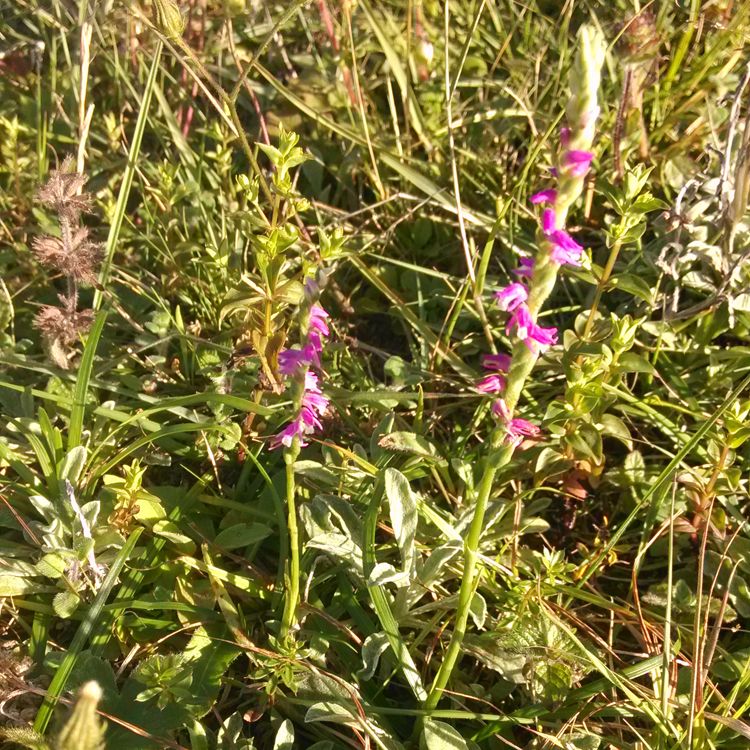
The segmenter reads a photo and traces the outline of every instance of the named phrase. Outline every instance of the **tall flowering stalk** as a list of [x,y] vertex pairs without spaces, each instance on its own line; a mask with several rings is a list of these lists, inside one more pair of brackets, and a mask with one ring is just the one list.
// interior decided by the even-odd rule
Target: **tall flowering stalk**
[[464,545],[464,567],[452,637],[425,703],[425,708],[430,711],[437,706],[460,654],[477,580],[478,551],[487,505],[497,471],[509,462],[516,448],[525,438],[538,435],[539,427],[514,415],[523,387],[541,352],[557,342],[557,329],[538,325],[538,314],[552,291],[562,264],[580,265],[583,248],[564,230],[569,208],[582,193],[586,176],[593,158],[591,151],[599,109],[597,97],[605,51],[604,41],[596,28],[584,26],[579,30],[577,55],[570,76],[571,95],[566,109],[567,125],[561,132],[561,148],[554,173],[558,184],[533,195],[530,202],[543,207],[538,235],[538,252],[535,259],[524,258],[514,273],[518,279],[496,294],[500,308],[508,312],[507,332],[515,338],[510,363],[501,356],[482,363],[496,370],[507,370],[507,375],[489,380],[486,376],[476,386],[483,393],[503,393],[502,397],[493,403],[492,411],[499,423],[490,437],[490,447],[483,465],[483,475],[478,489],[474,513]]
[[86,175],[75,171],[72,157],[68,156],[59,168],[52,171],[48,180],[38,191],[37,197],[40,202],[57,213],[60,237],[47,235],[39,236],[33,240],[32,249],[41,264],[63,275],[66,280],[66,293],[59,295],[60,306],[43,305],[34,319],[34,326],[42,335],[51,357],[59,367],[68,370],[74,343],[91,328],[94,310],[88,309],[79,309],[79,288],[81,284],[91,285],[95,284],[101,257],[101,246],[90,239],[89,230],[80,224],[81,214],[91,211],[93,198],[82,190],[88,179]]
[[281,642],[287,640],[296,623],[296,613],[300,596],[300,562],[301,550],[297,520],[294,464],[302,447],[307,446],[306,437],[322,427],[321,418],[327,409],[330,402],[319,389],[319,377],[313,368],[320,369],[323,346],[330,333],[327,321],[329,315],[318,303],[320,288],[318,281],[310,279],[305,283],[305,291],[300,310],[300,347],[283,350],[278,356],[279,372],[288,379],[288,389],[292,397],[294,418],[286,427],[273,437],[270,444],[272,448],[283,447],[286,472],[287,523],[290,540],[290,565],[285,574],[285,584],[286,594],[280,632]]

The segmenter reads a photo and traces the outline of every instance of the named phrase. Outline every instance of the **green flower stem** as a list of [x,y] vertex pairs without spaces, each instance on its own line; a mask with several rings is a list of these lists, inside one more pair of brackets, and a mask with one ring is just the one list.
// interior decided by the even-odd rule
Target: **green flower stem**
[[[514,447],[504,443],[505,431],[502,426],[493,431],[490,441],[490,449],[485,462],[485,470],[479,487],[473,516],[464,544],[464,568],[456,611],[456,619],[451,639],[424,706],[427,711],[436,708],[458,660],[468,621],[471,603],[478,581],[479,573],[478,569],[479,549],[486,511],[497,471],[508,464],[513,455]],[[528,307],[535,317],[551,293],[556,280],[559,265],[550,261],[548,243],[543,240],[529,291]],[[538,357],[538,353],[531,351],[522,340],[514,345],[511,368],[508,375],[504,399],[509,410],[514,410],[526,381]],[[567,211],[566,207],[558,213],[559,220],[563,223]]]
[[590,334],[595,320],[596,313],[598,309],[604,289],[608,282],[620,252],[622,242],[618,240],[613,243],[608,259],[598,283],[593,301],[582,336],[582,339],[586,340]]
[[287,640],[291,631],[296,626],[296,612],[299,605],[300,595],[300,540],[297,521],[296,494],[296,486],[294,464],[299,454],[299,438],[295,437],[291,448],[286,449],[284,453],[286,480],[287,519],[287,530],[289,539],[290,555],[290,562],[285,578],[285,584],[286,594],[279,636],[282,642]]
[[[513,452],[513,446],[500,444],[500,447],[492,447],[485,462],[485,471],[480,484],[473,517],[464,545],[464,569],[459,592],[459,597],[456,613],[456,619],[451,640],[423,707],[428,711],[436,708],[458,660],[470,613],[470,607],[478,579],[479,544],[484,525],[484,519],[495,476],[498,470],[509,462]],[[493,441],[496,435],[502,440],[501,430],[496,430]]]
[[[540,243],[540,251],[536,260],[534,273],[530,283],[527,305],[532,316],[536,319],[539,312],[550,295],[556,282],[559,265],[550,260],[550,246],[548,242],[542,239]],[[509,413],[513,413],[519,400],[524,386],[539,356],[538,352],[532,350],[521,340],[517,340],[513,345],[511,364],[503,397]],[[562,222],[567,209],[557,214],[562,214]]]
[[[471,602],[478,583],[479,573],[478,564],[480,543],[488,503],[497,471],[508,464],[513,455],[514,446],[505,443],[506,429],[502,423],[492,433],[472,519],[464,544],[464,567],[452,636],[423,707],[429,711],[436,708],[449,681],[459,657],[469,618]],[[567,118],[570,128],[568,149],[589,150],[593,141],[595,120],[598,113],[597,100],[600,72],[604,59],[604,44],[599,32],[590,26],[583,26],[580,31],[578,52],[570,80],[571,96],[567,108]],[[529,288],[527,306],[531,315],[535,320],[553,290],[560,265],[550,259],[551,243],[540,229],[538,236],[539,250]],[[525,384],[539,356],[522,341],[516,341],[513,348],[511,365],[503,397],[509,414],[514,412]],[[585,177],[573,174],[564,164],[558,164],[559,179],[554,209],[556,227],[564,227],[569,208],[583,191]]]

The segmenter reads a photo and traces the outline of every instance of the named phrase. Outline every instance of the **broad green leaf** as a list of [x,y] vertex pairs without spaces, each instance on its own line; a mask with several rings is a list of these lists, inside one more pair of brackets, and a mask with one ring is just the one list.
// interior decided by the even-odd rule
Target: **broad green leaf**
[[385,472],[385,491],[389,504],[391,521],[397,543],[401,554],[404,572],[410,573],[414,567],[415,559],[415,537],[418,517],[417,510],[417,504],[406,477],[394,468],[388,468]]
[[382,437],[378,442],[379,447],[392,451],[407,453],[425,458],[434,459],[440,459],[438,451],[434,444],[422,436],[415,433],[404,431],[396,431]]
[[18,576],[8,575],[0,575],[0,597],[14,597],[28,594],[43,590],[45,587],[41,586],[26,578]]
[[368,636],[365,640],[361,650],[361,654],[363,665],[362,669],[358,673],[359,678],[364,681],[370,680],[374,675],[378,665],[381,655],[388,649],[389,645],[388,637],[384,632],[380,631]]
[[150,525],[162,519],[166,518],[166,513],[159,499],[149,493],[140,493],[136,503],[138,509],[135,514],[135,518],[147,525]]
[[621,419],[614,415],[610,414],[604,414],[601,418],[601,428],[604,435],[618,439],[621,442],[631,451],[633,446],[631,435],[628,427]]
[[[625,291],[649,303],[652,303],[654,292],[650,285],[642,278],[634,274],[621,274],[610,279],[609,284],[611,286]],[[632,230],[624,241],[631,242],[638,238],[634,236],[637,232],[642,233],[645,229],[645,224],[639,225],[638,230]]]
[[273,746],[273,750],[293,750],[294,746],[294,728],[292,723],[288,718],[282,722],[277,731]]
[[195,548],[195,544],[189,537],[182,533],[176,524],[168,520],[159,520],[153,526],[153,532],[157,535],[165,538],[172,543],[181,551],[189,554],[193,552]]
[[200,718],[210,710],[217,697],[224,676],[229,667],[241,652],[240,648],[226,639],[225,629],[214,633],[202,627],[195,632],[183,653],[184,658],[183,665],[189,669],[191,678],[189,698],[183,704],[195,718]]
[[84,468],[88,453],[87,449],[83,446],[76,446],[68,451],[63,461],[60,471],[60,480],[68,479],[73,485],[77,484]]
[[214,541],[217,546],[229,550],[239,548],[243,548],[247,546],[261,541],[269,536],[272,531],[270,527],[266,525],[258,523],[253,524],[241,523],[226,528],[219,532]]
[[478,635],[467,635],[463,645],[465,651],[486,666],[500,674],[505,681],[516,684],[524,684],[527,680],[525,669],[527,665],[527,658],[514,644],[503,641],[502,634],[487,632]]
[[469,750],[469,746],[458,731],[445,722],[434,720],[436,719],[426,718],[424,724],[422,735],[420,742],[420,750]]
[[573,464],[572,460],[564,455],[554,448],[550,447],[545,447],[539,454],[536,460],[534,476],[536,481],[539,482],[547,478],[561,474],[571,468]]
[[480,593],[475,592],[470,603],[470,615],[477,629],[480,630],[484,628],[487,615],[487,606],[486,601]]
[[[400,636],[398,625],[383,587],[368,584],[368,591],[382,629],[387,635],[399,667],[418,701],[423,702],[427,697],[427,692],[422,682],[421,676],[405,642]],[[369,575],[376,563],[375,548],[375,535],[380,506],[384,492],[383,486],[385,482],[384,477],[379,482],[368,503],[364,526],[365,532],[362,553],[363,568],[365,575]]]
[[80,597],[75,593],[71,591],[58,592],[53,599],[53,607],[57,615],[63,619],[67,619],[71,617],[77,609],[81,601]]
[[47,553],[35,564],[35,569],[38,574],[50,578],[59,578],[64,575],[65,571],[69,564],[64,557],[56,553]]
[[625,352],[620,357],[618,361],[618,366],[623,370],[627,372],[638,372],[650,374],[656,374],[656,370],[650,362],[643,357],[633,352]]
[[441,545],[434,547],[429,556],[422,565],[418,567],[417,584],[422,592],[440,580],[439,576],[445,565],[457,555],[463,549],[463,543],[459,540],[451,540]]
[[569,434],[565,437],[565,441],[574,449],[576,456],[580,458],[587,457],[592,458],[596,463],[600,463],[602,458],[602,442],[601,433],[592,425],[585,423],[580,423],[574,433]]
[[338,703],[330,701],[316,703],[309,707],[305,715],[305,723],[322,722],[328,722],[356,726],[360,724],[358,718],[352,714],[350,710]]
[[402,586],[409,583],[409,575],[404,571],[398,571],[389,563],[382,562],[375,565],[368,579],[368,585],[373,585],[382,586],[388,583],[394,583],[398,586]]

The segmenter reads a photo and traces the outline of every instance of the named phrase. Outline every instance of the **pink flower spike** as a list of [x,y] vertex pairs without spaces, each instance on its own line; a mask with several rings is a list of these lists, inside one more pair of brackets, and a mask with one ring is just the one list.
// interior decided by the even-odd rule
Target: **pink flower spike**
[[308,444],[301,439],[304,432],[304,428],[301,417],[298,417],[285,428],[271,439],[269,446],[272,450],[282,446],[291,447],[295,437],[300,437],[300,447],[304,447]]
[[563,161],[565,166],[568,167],[571,174],[577,177],[582,177],[587,173],[594,156],[592,152],[581,150],[570,150],[565,153]]
[[579,250],[578,252],[565,249],[559,246],[554,246],[549,254],[552,261],[560,265],[569,265],[579,267],[582,265],[581,257],[581,253]]
[[330,315],[319,305],[315,304],[310,308],[309,325],[309,330],[317,333],[324,337],[328,337],[330,333],[329,327],[325,321]]
[[478,381],[475,386],[479,392],[488,394],[493,393],[499,393],[504,390],[506,383],[505,379],[502,375],[496,374],[491,374]]
[[550,234],[550,240],[556,245],[564,249],[568,250],[581,252],[584,248],[574,240],[569,233],[564,230],[556,230]]
[[561,265],[565,264],[581,266],[581,255],[583,251],[583,247],[576,242],[565,230],[556,230],[548,236],[553,245],[550,255],[552,260]]
[[544,209],[542,216],[542,229],[544,234],[548,235],[557,230],[556,229],[556,217],[553,209]]
[[308,366],[317,356],[314,350],[307,346],[302,349],[290,349],[282,350],[278,355],[278,359],[279,371],[282,375],[289,376],[293,375],[299,368]]
[[329,404],[329,399],[318,392],[308,391],[303,395],[302,406],[303,409],[308,409],[315,414],[322,415],[326,410]]
[[532,351],[542,351],[557,343],[558,337],[558,333],[556,327],[541,327],[534,323],[529,328],[526,336],[521,336],[528,348]]
[[322,394],[318,385],[318,376],[314,373],[308,370],[305,375],[305,390],[302,400],[302,409],[308,409],[315,414],[321,415],[325,412],[329,404],[329,399]]
[[531,278],[534,268],[535,260],[530,257],[521,257],[519,260],[519,267],[511,272],[520,278]]
[[521,304],[514,310],[512,315],[508,321],[506,327],[506,332],[510,335],[511,331],[515,328],[518,337],[525,340],[529,337],[530,330],[535,327],[535,323],[528,309],[525,304]]
[[495,293],[495,296],[501,309],[505,311],[512,311],[524,303],[528,298],[528,290],[524,285],[518,282],[514,282]]
[[307,434],[313,433],[316,429],[321,431],[322,425],[315,411],[311,408],[305,405],[301,407],[299,419],[302,431]]
[[308,339],[308,345],[314,353],[313,359],[317,366],[320,366],[319,357],[318,355],[323,351],[323,340],[320,334],[315,331],[309,331],[307,339]]
[[557,191],[554,189],[546,189],[532,195],[529,200],[534,205],[550,203],[555,204],[557,197]]
[[519,434],[526,436],[535,436],[540,434],[541,430],[538,426],[522,418],[513,418],[509,424],[509,429]]
[[537,437],[541,432],[540,428],[529,421],[519,418],[513,418],[507,425],[506,441],[514,446],[518,446],[523,441],[524,437]]
[[318,384],[318,377],[315,373],[308,370],[305,374],[305,392],[321,393]]
[[483,355],[481,361],[482,367],[488,370],[503,372],[507,372],[509,370],[511,362],[511,358],[509,354],[499,353],[501,354]]
[[505,424],[506,430],[506,443],[516,446],[520,444],[525,437],[536,437],[541,431],[539,427],[528,421],[521,418],[511,418],[511,415],[503,399],[497,399],[493,404],[491,408],[492,414]]
[[491,409],[492,414],[503,422],[507,423],[510,418],[510,413],[503,399],[498,399],[493,402]]

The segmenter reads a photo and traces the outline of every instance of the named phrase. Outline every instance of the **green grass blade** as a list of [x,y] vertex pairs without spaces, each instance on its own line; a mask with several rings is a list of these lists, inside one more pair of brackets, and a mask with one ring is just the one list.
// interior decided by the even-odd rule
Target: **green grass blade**
[[[101,287],[105,287],[109,277],[112,260],[120,233],[134,176],[144,130],[148,117],[149,106],[156,78],[163,43],[158,41],[156,47],[134,131],[128,156],[128,160],[118,196],[114,217],[111,224],[105,247],[105,253],[99,280]],[[85,411],[85,406],[94,359],[107,317],[107,310],[100,310],[86,343],[76,382],[74,402],[72,406],[68,436],[68,450],[80,445]],[[95,310],[99,309],[102,299],[101,291],[97,289],[94,296],[93,306]]]
[[[368,584],[368,591],[382,628],[386,635],[402,672],[413,693],[420,702],[426,700],[427,692],[422,682],[420,674],[412,657],[399,633],[399,628],[391,610],[385,591],[381,585]],[[365,577],[368,578],[376,563],[374,547],[378,512],[383,492],[383,481],[381,476],[377,482],[368,506],[365,518],[363,553],[363,565]]]
[[614,532],[595,560],[589,567],[579,581],[578,585],[582,587],[596,571],[600,562],[610,553],[636,518],[645,504],[657,496],[661,497],[677,469],[685,457],[695,450],[703,439],[725,412],[750,383],[750,374],[741,381],[741,382],[729,395],[709,419],[705,420],[659,475],[648,490],[644,494],[627,517]]
[[87,397],[93,364],[97,348],[108,314],[107,310],[100,310],[97,314],[94,324],[87,339],[77,376],[70,418],[68,436],[68,450],[77,447],[81,444]]
[[[119,237],[127,206],[145,128],[149,115],[150,103],[154,89],[161,56],[162,46],[161,40],[157,40],[153,54],[151,65],[141,101],[139,112],[132,138],[127,162],[119,192],[114,215],[107,238],[99,281],[101,286],[105,287],[108,281],[113,257]],[[97,290],[94,297],[94,309],[98,309],[101,303],[102,297],[101,292]]]

